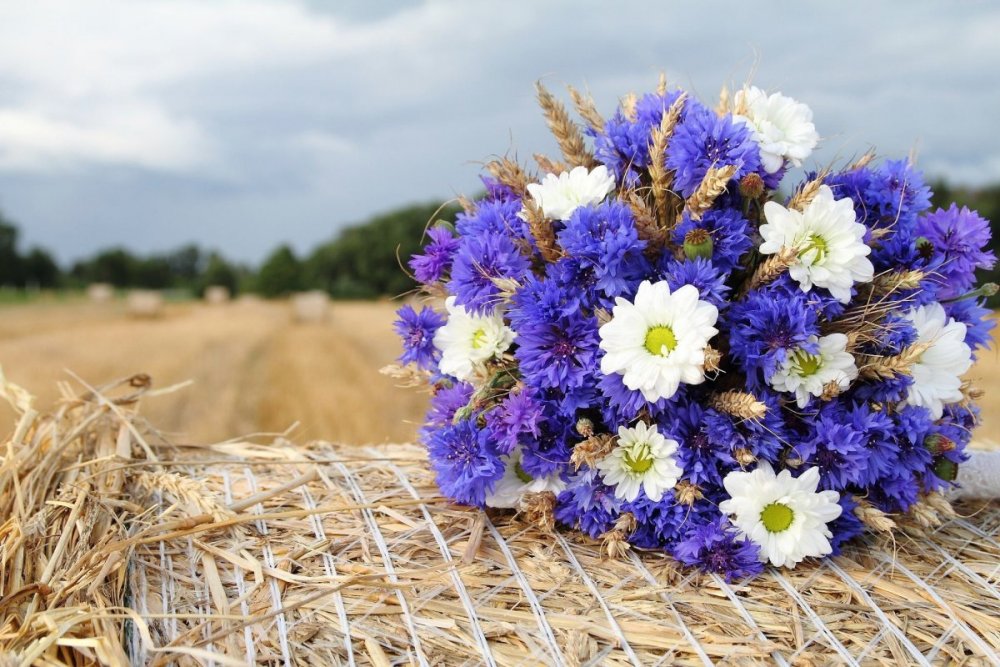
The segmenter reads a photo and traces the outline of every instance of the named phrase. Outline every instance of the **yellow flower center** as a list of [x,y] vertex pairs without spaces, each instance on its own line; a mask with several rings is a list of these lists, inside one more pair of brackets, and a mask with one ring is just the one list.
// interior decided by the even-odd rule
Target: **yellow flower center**
[[677,344],[675,335],[671,327],[663,325],[650,328],[647,333],[645,340],[645,347],[651,354],[659,356],[665,356],[674,350]]
[[763,508],[760,515],[761,520],[767,530],[772,533],[776,533],[781,532],[789,528],[793,521],[794,517],[794,512],[789,506],[782,503],[771,503]]
[[820,263],[824,260],[828,250],[828,245],[826,240],[822,237],[816,234],[810,234],[806,238],[801,246],[799,253],[800,257],[805,258],[812,253],[810,264],[816,264]]
[[793,367],[797,374],[803,377],[808,377],[813,375],[818,372],[822,366],[822,358],[818,355],[811,354],[802,350],[797,350],[793,355]]
[[529,474],[525,472],[521,464],[521,460],[517,460],[514,467],[514,471],[516,476],[521,482],[526,484],[532,482],[534,478]]
[[652,467],[654,460],[648,443],[638,443],[624,453],[623,460],[626,467],[632,472],[636,474],[641,474],[645,473]]
[[479,329],[473,334],[472,341],[472,345],[473,349],[478,349],[484,345],[486,340],[486,333],[483,329]]

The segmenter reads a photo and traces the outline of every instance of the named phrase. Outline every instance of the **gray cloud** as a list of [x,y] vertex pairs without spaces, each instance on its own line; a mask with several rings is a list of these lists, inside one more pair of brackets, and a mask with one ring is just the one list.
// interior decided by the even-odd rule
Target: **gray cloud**
[[541,76],[554,89],[564,82],[589,87],[602,109],[610,113],[619,94],[652,88],[659,70],[705,98],[714,98],[721,83],[753,79],[760,86],[782,91],[811,105],[824,141],[818,162],[849,156],[875,144],[885,154],[904,155],[915,149],[926,172],[973,184],[1000,179],[1000,138],[991,126],[1000,101],[995,72],[1000,61],[1000,10],[988,3],[809,3],[778,2],[640,3],[515,2],[345,3],[198,2],[194,0],[96,0],[90,3],[26,3],[0,11],[0,206],[23,225],[29,241],[53,247],[66,260],[116,242],[142,250],[163,249],[193,240],[254,261],[280,241],[291,241],[302,250],[334,233],[337,227],[399,204],[475,190],[478,162],[512,148],[523,157],[553,148],[533,103],[532,81]]

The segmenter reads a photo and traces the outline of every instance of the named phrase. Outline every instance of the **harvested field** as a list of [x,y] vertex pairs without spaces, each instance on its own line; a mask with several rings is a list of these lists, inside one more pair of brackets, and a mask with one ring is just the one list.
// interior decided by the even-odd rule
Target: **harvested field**
[[[247,300],[214,306],[196,302],[168,303],[160,318],[147,320],[128,317],[124,302],[90,303],[82,301],[6,306],[0,313],[0,363],[9,378],[33,392],[44,405],[57,397],[55,382],[69,379],[68,370],[91,382],[108,381],[138,372],[149,373],[158,389],[191,380],[192,386],[152,402],[146,415],[176,441],[212,442],[254,432],[281,432],[297,422],[296,439],[321,438],[334,441],[360,443],[412,440],[427,399],[424,394],[395,387],[395,383],[377,372],[398,354],[398,344],[391,329],[395,306],[387,302],[341,302],[332,304],[325,323],[294,323],[290,303]],[[1,412],[0,419],[9,420],[8,412]]]

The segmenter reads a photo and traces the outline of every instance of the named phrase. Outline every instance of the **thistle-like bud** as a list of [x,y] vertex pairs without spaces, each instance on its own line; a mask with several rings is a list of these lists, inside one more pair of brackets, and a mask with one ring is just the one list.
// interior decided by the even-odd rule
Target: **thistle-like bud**
[[760,175],[756,173],[749,173],[740,180],[739,187],[739,192],[744,198],[753,199],[757,199],[761,197],[765,189],[765,185]]
[[922,259],[928,259],[933,255],[934,249],[933,244],[925,237],[921,236],[916,239],[915,244],[917,250]]
[[683,246],[683,250],[686,257],[691,260],[698,258],[711,259],[714,249],[714,243],[710,233],[700,228],[696,228],[689,231],[685,236]]
[[586,438],[591,438],[594,434],[594,424],[589,418],[583,417],[578,420],[576,424],[576,429],[577,433]]
[[957,478],[958,468],[958,464],[953,461],[942,456],[940,456],[934,459],[932,469],[934,474],[944,481],[953,481]]
[[938,434],[931,434],[925,438],[923,443],[925,448],[932,454],[936,456],[955,450],[957,446],[955,442],[948,437]]

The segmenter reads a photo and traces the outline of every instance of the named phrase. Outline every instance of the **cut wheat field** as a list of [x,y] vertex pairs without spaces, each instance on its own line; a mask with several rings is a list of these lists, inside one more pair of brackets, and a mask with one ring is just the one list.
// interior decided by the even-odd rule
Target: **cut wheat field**
[[[168,433],[175,442],[213,442],[258,432],[278,433],[298,424],[290,436],[299,441],[320,439],[351,444],[412,441],[426,405],[426,394],[395,386],[397,382],[377,372],[399,354],[399,344],[391,329],[397,304],[390,302],[333,302],[325,324],[293,323],[290,303],[250,300],[215,306],[194,302],[168,304],[163,316],[155,319],[130,319],[122,302],[95,304],[79,301],[10,305],[0,308],[0,363],[10,379],[32,391],[45,407],[58,397],[55,382],[76,376],[95,384],[141,372],[148,373],[160,389],[191,380],[191,386],[148,400],[143,412],[151,423]],[[979,439],[1000,441],[1000,356],[995,349],[985,353],[970,374],[985,391]]]
[[[295,323],[289,302],[249,300],[214,306],[193,302],[168,304],[163,315],[155,319],[135,319],[128,316],[123,302],[96,304],[80,301],[5,306],[0,309],[0,364],[9,378],[34,393],[45,407],[58,397],[55,382],[74,379],[70,372],[91,383],[101,383],[139,372],[148,373],[160,389],[191,380],[191,386],[147,400],[142,413],[176,442],[212,442],[258,432],[278,433],[298,424],[290,436],[299,441],[315,439],[354,443],[375,443],[412,440],[426,404],[426,394],[396,387],[395,382],[377,372],[400,352],[392,327],[396,305],[388,302],[334,302],[325,323]],[[0,418],[9,423],[6,411]]]

